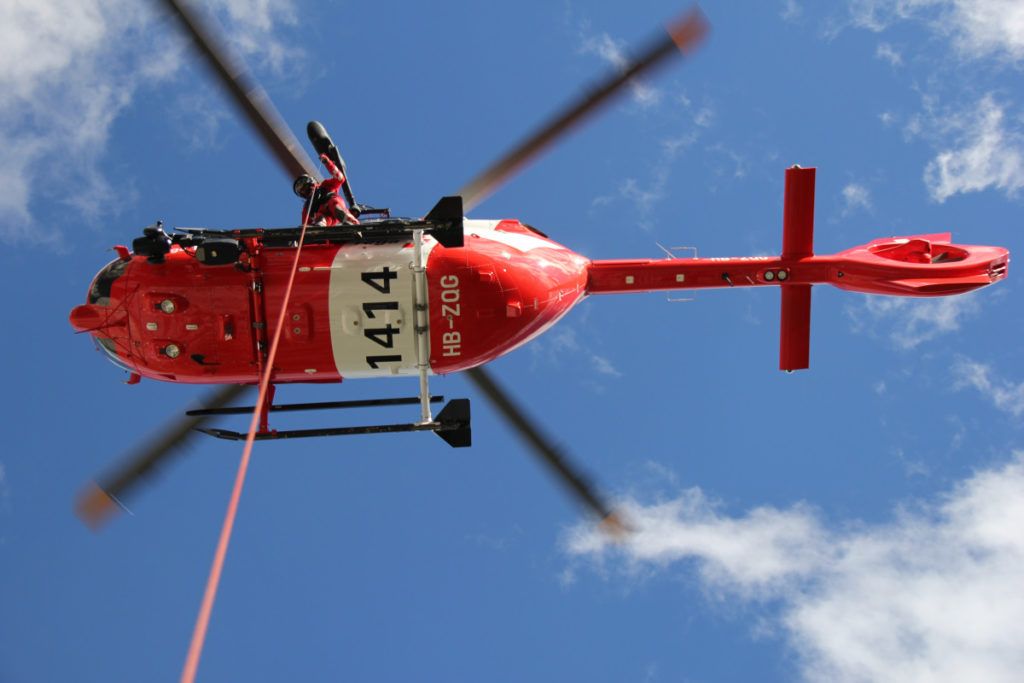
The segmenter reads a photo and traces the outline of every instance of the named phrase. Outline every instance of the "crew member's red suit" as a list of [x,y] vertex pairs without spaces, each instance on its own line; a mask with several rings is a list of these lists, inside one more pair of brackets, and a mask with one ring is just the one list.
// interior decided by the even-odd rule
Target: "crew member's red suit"
[[[345,200],[339,191],[345,181],[345,177],[335,164],[325,155],[321,155],[321,159],[331,176],[313,188],[312,194],[306,201],[302,210],[302,219],[304,224],[314,225],[321,226],[332,226],[340,224],[351,225],[358,225],[359,221],[349,210]],[[312,203],[312,217],[309,216]]]

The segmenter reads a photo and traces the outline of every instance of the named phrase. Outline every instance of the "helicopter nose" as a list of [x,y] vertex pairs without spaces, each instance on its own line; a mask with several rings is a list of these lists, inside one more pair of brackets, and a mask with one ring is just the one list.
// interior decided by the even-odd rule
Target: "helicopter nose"
[[69,321],[73,329],[77,332],[98,332],[113,327],[121,327],[126,324],[127,316],[123,311],[113,312],[109,307],[88,303],[77,306],[70,311]]

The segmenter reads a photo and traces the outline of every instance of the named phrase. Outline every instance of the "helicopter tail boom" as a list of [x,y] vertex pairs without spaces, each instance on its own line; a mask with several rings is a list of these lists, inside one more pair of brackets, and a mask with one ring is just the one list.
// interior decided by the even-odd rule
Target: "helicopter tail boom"
[[788,371],[809,367],[811,288],[813,284],[828,284],[847,291],[897,296],[930,297],[964,293],[1006,278],[1010,252],[1002,247],[952,244],[950,232],[883,238],[831,255],[813,254],[814,169],[788,168],[787,172],[782,255],[777,256],[603,260],[589,262],[586,294],[600,294],[777,285],[781,288],[780,369]]

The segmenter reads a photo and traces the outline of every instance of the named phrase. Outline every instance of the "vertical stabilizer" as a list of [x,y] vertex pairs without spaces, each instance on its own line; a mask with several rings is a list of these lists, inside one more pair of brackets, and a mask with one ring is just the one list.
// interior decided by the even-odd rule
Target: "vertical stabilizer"
[[809,368],[810,318],[811,296],[812,285],[806,284],[781,285],[780,365],[780,369],[786,371]]
[[786,169],[785,184],[782,258],[801,258],[813,255],[814,202],[816,169],[795,166]]
[[[795,166],[786,170],[783,227],[783,239],[782,260],[794,260],[813,256],[814,199],[815,187],[815,168],[802,168]],[[811,285],[781,283],[780,359],[780,369],[787,371],[807,368],[809,364]]]

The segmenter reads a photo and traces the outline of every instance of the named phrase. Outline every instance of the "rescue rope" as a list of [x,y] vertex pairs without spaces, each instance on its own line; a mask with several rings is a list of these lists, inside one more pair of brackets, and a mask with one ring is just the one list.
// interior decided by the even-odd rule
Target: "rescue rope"
[[181,683],[192,683],[194,680],[223,566],[251,453],[263,403],[267,394],[274,362],[289,300],[298,266],[309,216],[304,217],[292,269],[285,289],[277,324],[259,387],[259,394],[253,414],[231,497],[205,591],[181,678]]

